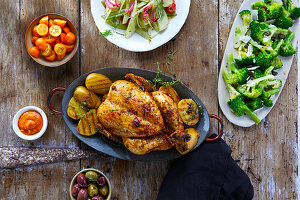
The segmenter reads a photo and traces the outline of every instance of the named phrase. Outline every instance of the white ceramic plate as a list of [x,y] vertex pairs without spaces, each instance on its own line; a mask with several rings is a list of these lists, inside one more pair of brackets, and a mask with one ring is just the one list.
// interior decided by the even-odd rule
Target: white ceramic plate
[[[155,37],[153,38],[151,42],[136,33],[131,37],[127,39],[123,36],[115,33],[107,37],[106,36],[107,40],[123,49],[130,51],[137,52],[144,52],[152,50],[157,48],[166,43],[174,37],[180,30],[184,24],[188,15],[190,6],[190,0],[176,0],[176,11],[177,15],[171,20],[166,30],[160,33]],[[100,0],[91,0],[91,9],[92,15],[97,26],[100,31],[110,30],[112,27],[106,23],[104,23],[104,19],[101,17],[104,13],[105,9]],[[118,32],[125,33],[125,30],[118,30]]]
[[[222,111],[229,121],[234,124],[243,127],[249,127],[255,124],[255,123],[248,115],[244,115],[240,117],[237,116],[232,113],[229,106],[228,106],[227,102],[229,98],[229,94],[222,76],[222,71],[226,66],[229,53],[233,53],[234,57],[237,52],[233,47],[233,43],[236,27],[238,26],[242,27],[243,22],[239,15],[239,12],[246,9],[251,10],[251,4],[258,0],[245,0],[242,4],[233,23],[231,31],[228,39],[221,66],[218,83],[218,98],[220,107]],[[279,94],[275,95],[272,99],[274,103],[273,106],[274,106],[283,88],[289,73],[290,68],[292,64],[293,58],[295,56],[287,57],[283,57],[279,56],[283,63],[283,67],[277,71],[279,74],[274,77],[281,79],[283,85]],[[294,39],[293,45],[295,49],[297,44],[297,40],[299,37],[300,26],[299,23],[299,19],[295,21],[294,27],[290,28],[296,35]],[[255,112],[259,119],[263,120],[270,111],[273,107],[263,107]]]

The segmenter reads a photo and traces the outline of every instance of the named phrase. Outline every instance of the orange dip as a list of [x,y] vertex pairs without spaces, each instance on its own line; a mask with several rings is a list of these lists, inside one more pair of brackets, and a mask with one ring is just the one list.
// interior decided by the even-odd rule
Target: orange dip
[[42,128],[43,124],[43,120],[41,114],[36,111],[32,110],[31,110],[23,113],[20,117],[18,121],[18,126],[21,132],[26,135],[34,135],[38,133]]

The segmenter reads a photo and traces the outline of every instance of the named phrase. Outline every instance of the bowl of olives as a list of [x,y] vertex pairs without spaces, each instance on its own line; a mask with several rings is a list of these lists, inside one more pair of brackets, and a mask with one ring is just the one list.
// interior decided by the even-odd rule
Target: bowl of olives
[[104,173],[96,169],[90,168],[86,169],[84,169],[77,173],[73,178],[70,185],[70,196],[72,200],[110,200],[111,196],[111,185],[108,179],[104,174]]

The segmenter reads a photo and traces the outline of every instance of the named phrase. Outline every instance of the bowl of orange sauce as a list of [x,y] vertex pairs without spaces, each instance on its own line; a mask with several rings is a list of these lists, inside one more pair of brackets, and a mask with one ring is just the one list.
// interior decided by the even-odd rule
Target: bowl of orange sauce
[[47,117],[43,110],[37,107],[33,106],[28,106],[19,110],[15,115],[13,119],[13,124],[12,122],[14,132],[21,138],[27,140],[35,140],[41,137],[45,132],[47,128],[48,122]]

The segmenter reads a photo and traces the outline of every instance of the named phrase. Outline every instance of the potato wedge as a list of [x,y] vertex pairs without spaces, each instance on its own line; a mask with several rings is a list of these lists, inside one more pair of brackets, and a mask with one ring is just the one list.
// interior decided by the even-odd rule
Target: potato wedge
[[183,122],[188,125],[192,126],[198,123],[199,119],[198,106],[192,99],[182,99],[178,104],[178,106],[179,114]]
[[166,92],[174,101],[174,102],[178,104],[180,100],[179,96],[175,89],[169,86],[162,86],[158,89],[161,91],[162,91]]
[[87,89],[94,92],[98,94],[104,94],[108,93],[109,89],[112,84],[112,82],[109,78],[102,74],[96,73],[92,73],[87,76],[85,84],[86,84]]
[[72,97],[68,105],[67,113],[69,117],[76,120],[80,119],[85,116],[85,113],[88,112],[88,108],[84,106],[77,101],[76,100],[74,97]]
[[77,129],[78,133],[82,134],[80,135],[90,136],[94,135],[98,130],[97,129],[98,119],[96,113],[96,109],[91,109],[90,111],[86,113],[84,118],[81,118],[78,124]]
[[83,86],[79,86],[75,89],[74,94],[74,98],[80,103],[85,106],[89,108],[98,108],[100,106],[101,102],[100,98],[93,92],[88,90],[84,87]]
[[183,133],[179,133],[176,135],[175,146],[177,150],[180,154],[185,154],[192,150],[197,143],[198,139],[200,136],[200,134],[196,129],[192,128],[186,128]]

